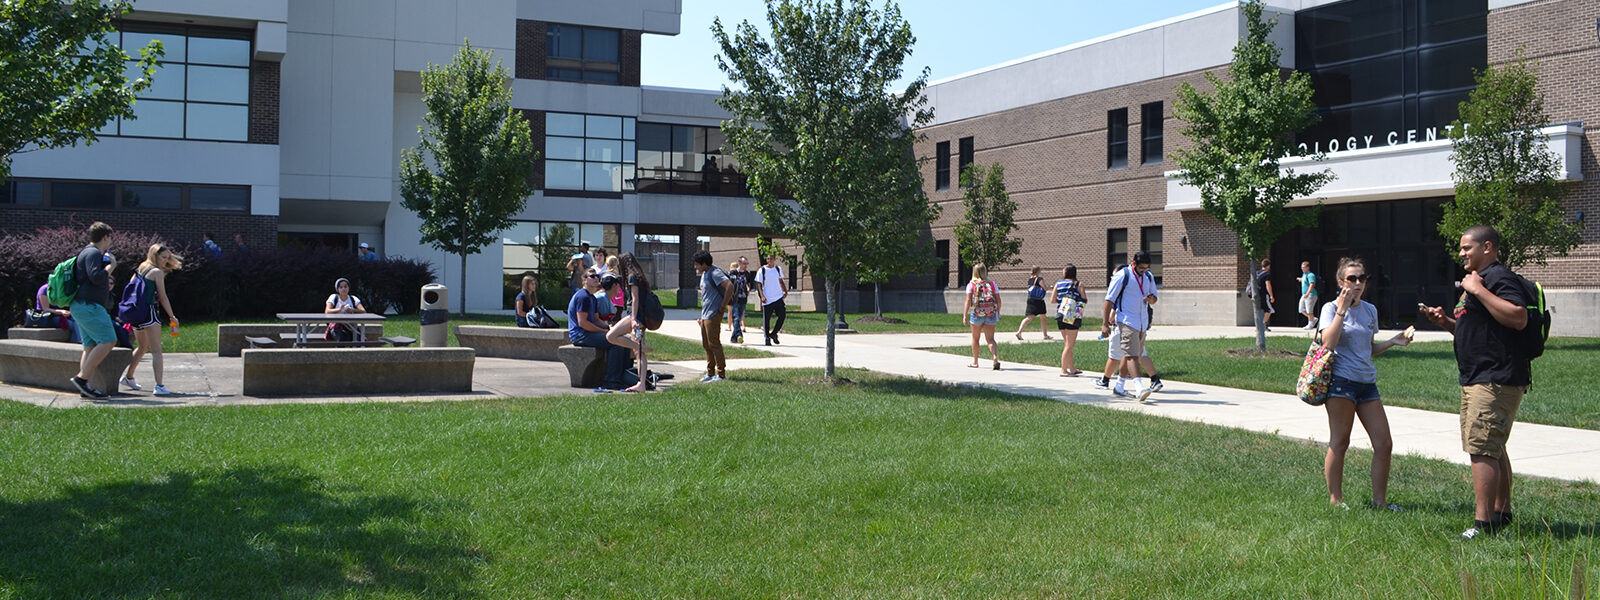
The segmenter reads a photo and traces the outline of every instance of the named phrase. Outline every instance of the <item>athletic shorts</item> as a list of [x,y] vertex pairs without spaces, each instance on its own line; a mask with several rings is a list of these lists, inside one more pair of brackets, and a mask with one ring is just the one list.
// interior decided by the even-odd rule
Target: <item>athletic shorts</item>
[[1045,300],[1041,298],[1028,298],[1026,303],[1025,316],[1043,315],[1047,313],[1046,309]]
[[103,305],[94,303],[78,301],[73,301],[69,308],[78,326],[82,344],[86,348],[108,343],[115,345],[118,341],[116,327]]
[[1317,294],[1310,294],[1300,298],[1298,307],[1301,314],[1316,314],[1315,308],[1316,308]]
[[1081,318],[1076,318],[1071,321],[1065,321],[1059,318],[1055,319],[1059,331],[1060,330],[1078,330],[1081,328],[1082,320]]
[[1528,387],[1483,383],[1462,387],[1462,397],[1460,413],[1460,421],[1464,451],[1472,455],[1500,457],[1505,455],[1505,448],[1517,411]]

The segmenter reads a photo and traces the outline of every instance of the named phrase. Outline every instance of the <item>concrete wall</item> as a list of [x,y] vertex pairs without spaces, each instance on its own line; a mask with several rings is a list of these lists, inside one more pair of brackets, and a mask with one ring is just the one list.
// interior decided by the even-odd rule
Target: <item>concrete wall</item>
[[682,0],[609,0],[605,2],[582,2],[535,0],[517,0],[515,19],[522,19],[636,30],[657,34],[674,35],[679,34],[682,9]]

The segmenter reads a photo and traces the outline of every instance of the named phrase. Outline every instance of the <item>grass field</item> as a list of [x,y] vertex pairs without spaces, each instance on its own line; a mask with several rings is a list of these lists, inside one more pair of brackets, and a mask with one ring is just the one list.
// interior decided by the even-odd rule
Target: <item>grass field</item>
[[[1600,486],[1525,479],[1516,486],[1518,528],[1465,544],[1452,539],[1468,523],[1471,498],[1465,467],[1411,457],[1396,458],[1390,496],[1406,513],[1327,507],[1321,476],[1322,448],[1255,433],[849,371],[856,386],[819,388],[816,371],[742,371],[724,384],[682,384],[662,393],[421,404],[297,405],[208,409],[47,409],[0,401],[0,598],[1108,598],[1462,598],[1464,573],[1482,598],[1566,598],[1578,563],[1589,598],[1600,592]],[[1351,505],[1365,504],[1367,453],[1353,450],[1346,487]]]
[[[163,347],[165,352],[197,352],[214,354],[217,350],[217,322],[194,322],[180,323],[180,337],[163,337]],[[648,336],[648,343],[654,349],[649,359],[660,361],[690,360],[705,357],[700,344],[663,335]],[[447,327],[447,346],[460,346],[452,326],[462,324],[512,326],[512,319],[507,316],[470,313],[464,317],[452,313]],[[385,335],[397,335],[420,339],[420,318],[414,315],[392,317],[383,323]],[[726,358],[759,358],[775,356],[769,353],[735,344],[724,343]],[[258,320],[230,319],[226,323],[282,323],[275,319]],[[557,320],[565,326],[565,316],[552,313]]]
[[[1534,387],[1519,409],[1518,421],[1600,430],[1600,370],[1594,367],[1600,340],[1589,338],[1551,338],[1545,355],[1534,362]],[[1269,357],[1227,356],[1226,351],[1255,347],[1253,339],[1150,340],[1149,353],[1163,379],[1264,391],[1292,394],[1302,363],[1302,357]],[[1451,342],[1427,342],[1391,350],[1377,357],[1378,385],[1385,404],[1453,413],[1459,410],[1458,372]],[[1002,348],[1002,361],[1059,366],[1061,342],[1008,345]],[[1090,336],[1082,336],[1075,349],[1076,367],[1090,373],[1104,369],[1107,343],[1096,341]],[[1268,336],[1268,350],[1283,350],[1303,354],[1309,345],[1306,339]],[[965,356],[971,354],[968,345],[938,349],[943,352]]]

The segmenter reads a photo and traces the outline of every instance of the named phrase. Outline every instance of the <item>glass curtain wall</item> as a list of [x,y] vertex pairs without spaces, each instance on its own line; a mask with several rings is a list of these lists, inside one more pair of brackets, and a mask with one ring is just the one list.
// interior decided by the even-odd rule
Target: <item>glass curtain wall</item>
[[719,128],[642,122],[638,127],[638,192],[725,196],[749,196],[745,176],[741,173],[736,159],[722,150],[727,140]]

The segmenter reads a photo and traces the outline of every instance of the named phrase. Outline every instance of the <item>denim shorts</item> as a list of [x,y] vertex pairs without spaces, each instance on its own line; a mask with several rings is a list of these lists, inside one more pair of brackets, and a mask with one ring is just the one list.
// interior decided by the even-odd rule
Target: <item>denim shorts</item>
[[1348,398],[1357,404],[1380,399],[1379,391],[1375,383],[1365,383],[1352,381],[1344,378],[1335,376],[1332,380],[1329,391],[1329,398]]
[[973,326],[996,325],[999,320],[999,313],[984,317],[980,317],[973,314],[969,313],[969,324]]

